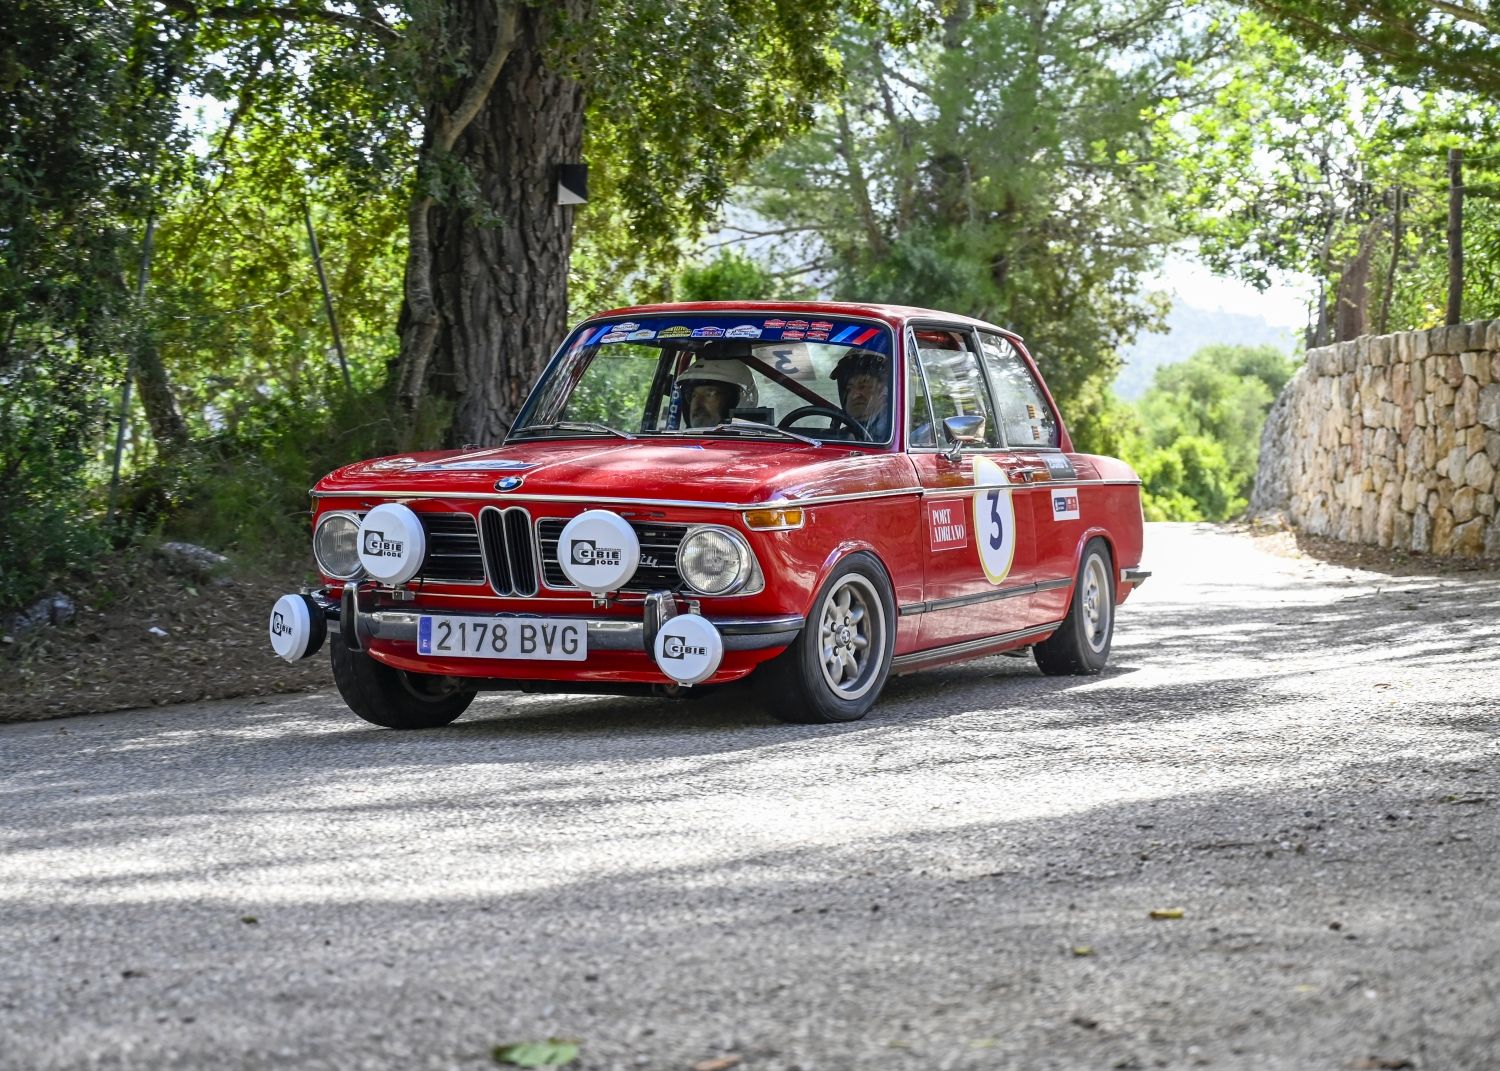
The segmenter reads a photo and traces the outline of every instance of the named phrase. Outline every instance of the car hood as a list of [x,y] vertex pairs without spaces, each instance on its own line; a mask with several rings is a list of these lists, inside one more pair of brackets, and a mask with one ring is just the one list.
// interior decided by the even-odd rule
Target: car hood
[[905,455],[775,441],[691,440],[606,440],[527,442],[487,449],[419,453],[382,458],[346,466],[321,480],[313,490],[318,494],[368,492],[374,495],[468,496],[497,494],[499,482],[519,478],[520,484],[503,491],[520,501],[536,495],[743,504],[915,487],[915,471]]

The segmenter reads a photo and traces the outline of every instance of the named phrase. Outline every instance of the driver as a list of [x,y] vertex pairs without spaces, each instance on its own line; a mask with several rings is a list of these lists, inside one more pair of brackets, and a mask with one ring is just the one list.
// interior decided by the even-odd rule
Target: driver
[[707,361],[700,357],[677,378],[681,413],[680,426],[686,428],[709,428],[728,422],[735,408],[756,406],[756,389],[748,368],[738,360],[728,359]]
[[883,442],[889,439],[891,434],[888,383],[888,361],[885,355],[863,349],[851,349],[837,364],[830,376],[838,383],[840,402],[843,409],[860,424],[872,442]]

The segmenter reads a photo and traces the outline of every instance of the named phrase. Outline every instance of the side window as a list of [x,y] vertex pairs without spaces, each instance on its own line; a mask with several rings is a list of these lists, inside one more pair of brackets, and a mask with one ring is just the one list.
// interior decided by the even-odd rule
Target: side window
[[1024,360],[1014,346],[1004,338],[986,333],[979,333],[985,365],[995,392],[995,401],[1006,441],[1011,447],[1022,448],[1041,446],[1054,447],[1059,446],[1059,429],[1053,414]]
[[983,445],[996,448],[1001,442],[994,413],[979,363],[978,355],[974,353],[965,334],[955,331],[919,329],[915,331],[918,357],[925,371],[935,425],[936,446],[947,445],[942,423],[947,417],[961,415],[979,415],[985,418]]

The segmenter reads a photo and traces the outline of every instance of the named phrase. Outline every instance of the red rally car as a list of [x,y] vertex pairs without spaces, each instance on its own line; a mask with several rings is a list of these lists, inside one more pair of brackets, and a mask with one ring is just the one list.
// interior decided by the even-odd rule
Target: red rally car
[[1115,608],[1144,580],[1139,477],[1121,460],[1075,453],[1053,399],[1016,334],[968,317],[914,308],[859,304],[743,302],[641,306],[600,314],[578,327],[548,364],[501,446],[393,456],[346,466],[314,487],[313,549],[325,587],[279,599],[269,621],[272,648],[289,662],[315,654],[329,634],[336,686],[357,716],[389,728],[437,727],[457,719],[480,689],[678,695],[751,676],[770,714],[794,722],[858,720],[874,705],[889,675],[1029,647],[1044,674],[1097,674],[1109,658]]

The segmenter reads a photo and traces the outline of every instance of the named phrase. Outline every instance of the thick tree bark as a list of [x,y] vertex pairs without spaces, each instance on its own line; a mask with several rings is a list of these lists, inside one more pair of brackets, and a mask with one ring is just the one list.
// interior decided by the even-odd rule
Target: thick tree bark
[[[496,442],[506,433],[537,372],[559,342],[567,326],[567,277],[572,241],[572,208],[556,206],[555,165],[581,158],[583,98],[580,86],[544,65],[547,33],[555,18],[579,15],[587,0],[566,0],[566,4],[525,6],[481,0],[456,0],[470,41],[492,43],[509,28],[512,38],[493,85],[451,144],[452,157],[476,178],[478,199],[490,220],[458,202],[421,197],[412,205],[410,253],[396,382],[402,402],[413,411],[427,398],[447,401],[454,407],[446,444]],[[428,115],[429,149],[474,100],[472,81]]]

